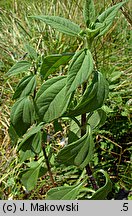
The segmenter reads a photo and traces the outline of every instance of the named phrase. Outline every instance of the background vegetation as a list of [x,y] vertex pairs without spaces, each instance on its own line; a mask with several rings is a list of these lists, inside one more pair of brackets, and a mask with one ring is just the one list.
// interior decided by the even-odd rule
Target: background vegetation
[[[49,184],[49,178],[48,173],[39,179],[36,188],[30,192],[26,191],[20,180],[19,175],[24,165],[20,163],[15,146],[14,145],[15,141],[12,136],[11,140],[8,134],[10,109],[13,103],[12,96],[21,75],[16,78],[8,80],[5,74],[13,64],[24,56],[26,52],[26,44],[30,44],[36,49],[39,54],[43,55],[66,52],[74,52],[77,47],[81,47],[80,41],[69,37],[57,32],[44,24],[35,20],[29,18],[30,15],[38,15],[42,14],[49,15],[57,15],[71,19],[82,26],[82,12],[83,2],[74,0],[38,0],[37,2],[34,0],[1,0],[0,3],[0,88],[0,199],[44,199],[47,191],[53,186]],[[105,75],[109,83],[110,92],[109,97],[105,105],[105,109],[107,113],[107,122],[95,134],[96,150],[94,155],[93,164],[95,170],[103,167],[108,172],[113,183],[113,190],[108,199],[113,198],[120,188],[124,188],[129,191],[132,186],[131,165],[132,159],[131,155],[132,145],[131,139],[132,135],[131,126],[131,108],[132,100],[131,95],[132,91],[131,86],[131,80],[132,76],[131,71],[131,44],[132,40],[131,33],[131,29],[130,0],[128,3],[123,11],[120,11],[120,18],[115,20],[112,30],[104,37],[96,42],[94,52],[94,58],[97,65]],[[67,167],[63,166],[59,167],[55,166],[54,158],[52,158],[52,171],[57,185],[71,184],[76,182],[81,173],[77,168],[71,166]],[[68,123],[63,121],[62,125],[63,131],[58,134],[53,133],[52,123],[47,129],[52,136],[52,140],[47,143],[48,149],[56,151],[61,148],[61,142],[66,136]],[[117,1],[106,0],[100,1],[95,0],[96,9],[99,13],[102,8],[106,8]],[[83,197],[86,191],[79,196]],[[59,69],[61,73],[62,68]]]

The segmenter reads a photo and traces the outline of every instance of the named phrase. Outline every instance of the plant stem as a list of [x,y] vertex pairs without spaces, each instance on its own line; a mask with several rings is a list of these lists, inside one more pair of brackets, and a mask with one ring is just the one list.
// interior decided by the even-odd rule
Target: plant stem
[[89,178],[94,190],[96,191],[98,188],[99,190],[99,188],[94,177],[93,177],[91,168],[89,164],[86,166],[86,172]]
[[42,142],[42,147],[44,158],[45,156],[46,163],[48,170],[51,182],[52,182],[53,186],[55,186],[55,184],[51,170],[51,169],[48,158],[47,154],[46,153],[45,146]]
[[[86,121],[87,123],[86,113],[85,113],[81,115],[81,137],[85,135],[86,133]],[[87,85],[87,83],[85,82],[82,87],[82,95],[83,95],[86,89]]]
[[85,113],[81,115],[81,137],[85,135],[86,133],[86,113]]
[[[97,190],[99,188],[92,174],[92,171],[90,165],[89,164],[85,167],[86,171],[86,172],[89,178],[94,190]],[[86,126],[87,120],[86,113],[85,113],[81,115],[81,137],[85,135],[86,133]],[[87,84],[85,82],[83,85],[83,92],[82,90],[83,94],[86,89]]]

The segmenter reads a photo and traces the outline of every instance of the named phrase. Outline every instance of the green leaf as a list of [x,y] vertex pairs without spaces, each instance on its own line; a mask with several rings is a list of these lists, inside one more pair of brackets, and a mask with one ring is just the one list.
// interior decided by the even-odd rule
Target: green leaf
[[69,130],[68,137],[68,144],[69,144],[78,140],[79,138],[74,132]]
[[93,41],[93,37],[94,39],[100,32],[100,30],[103,25],[101,24],[97,27],[99,28],[93,29],[87,28],[86,31],[87,34],[90,40],[91,37]]
[[99,128],[101,126],[105,123],[106,119],[106,114],[104,110],[100,109],[96,110],[90,118],[89,117],[88,124],[90,124],[91,128],[94,129],[97,127]]
[[[78,124],[73,120],[72,120],[70,124],[70,130],[75,133],[79,138],[81,134],[81,130]],[[81,125],[81,116],[77,116],[76,118],[79,122]]]
[[87,134],[83,136],[83,137],[76,141],[70,144],[69,144],[62,149],[60,151],[57,156],[57,161],[62,164],[69,165],[74,165],[79,167],[83,169],[91,160],[93,157],[94,144],[91,132],[91,129],[89,125]]
[[53,188],[48,191],[46,198],[46,200],[74,200],[76,199],[80,189],[81,189],[82,185],[84,182],[81,183],[77,185],[71,186],[65,186]]
[[36,87],[36,76],[34,76],[36,75],[32,76],[30,80],[27,84],[23,90],[21,94],[21,98],[23,96],[27,96],[28,95],[34,91]]
[[32,142],[35,135],[34,135],[30,137],[26,140],[23,142],[23,139],[25,138],[25,134],[24,137],[22,140],[22,142],[21,140],[18,144],[17,151],[21,151],[26,152],[24,153],[28,155],[27,156],[32,152],[35,154],[34,150],[33,152]]
[[45,175],[48,170],[47,171],[47,167],[45,167],[41,166],[40,169],[38,178],[43,177],[41,176]]
[[34,152],[38,154],[39,152],[40,154],[40,152],[42,148],[41,149],[42,141],[42,135],[41,131],[38,131],[35,135],[32,141],[32,145]]
[[84,20],[88,28],[94,21],[95,19],[95,12],[94,1],[92,0],[85,0],[84,9],[83,7],[83,12]]
[[98,173],[100,172],[103,173],[106,179],[106,182],[104,186],[100,188],[92,195],[91,200],[105,200],[106,199],[108,194],[109,194],[110,191],[111,193],[112,188],[112,184],[108,174],[104,170],[100,170],[95,173]]
[[23,117],[23,122],[24,122],[31,125],[33,122],[33,117],[32,119],[34,110],[33,107],[33,105],[29,98],[26,98],[23,108],[23,114],[22,119]]
[[30,16],[33,18],[38,19],[44,22],[49,25],[53,28],[59,31],[60,32],[67,34],[71,36],[78,36],[79,32],[81,31],[80,27],[76,24],[67,19],[61,17],[55,16]]
[[91,73],[92,73],[93,69],[93,61],[92,56],[90,51],[86,49],[82,50],[81,50],[75,53],[75,55],[74,55],[70,65],[69,66],[66,89],[67,89],[67,94],[71,93],[77,89],[80,85],[86,81]]
[[11,69],[8,71],[6,75],[9,76],[11,76],[19,74],[19,73],[27,71],[31,66],[31,63],[27,61],[19,61],[14,65],[13,65]]
[[30,124],[32,124],[34,119],[34,107],[33,103],[28,96],[27,98],[26,96],[23,108],[23,118],[22,116],[23,122]]
[[[31,148],[32,142],[34,138],[35,134],[37,134],[40,130],[41,132],[41,130],[43,126],[43,122],[38,125],[37,126],[35,125],[29,129],[27,133],[25,134],[22,140],[19,144],[18,149],[18,151],[21,149],[25,150],[29,148],[27,147],[29,144],[30,150]],[[25,146],[26,146],[26,148],[22,147]]]
[[49,122],[60,117],[65,111],[68,105],[70,97],[66,97],[66,87],[65,89],[66,77],[64,76],[59,76],[51,79],[50,79],[43,84],[37,94],[35,100],[36,106],[40,119],[43,119],[44,122]]
[[[35,153],[30,149],[25,148],[27,149],[26,150],[22,150],[22,149],[19,151],[20,163],[22,163],[28,159],[33,158],[35,157]],[[28,147],[30,147],[30,142],[29,145]]]
[[94,77],[90,86],[88,86],[82,98],[78,104],[74,109],[75,110],[70,110],[68,114],[66,115],[71,116],[77,116],[84,113],[89,112],[91,112],[101,107],[105,101],[108,95],[108,84],[104,77],[101,73],[96,71],[94,75]]
[[[26,87],[33,77],[32,75],[27,75],[29,76],[25,76],[19,83],[16,88],[15,92],[13,96],[13,99],[15,99],[19,98],[22,93]],[[30,92],[29,90],[29,92],[25,92],[25,95],[23,93],[23,97],[24,96],[28,95]]]
[[26,50],[31,58],[32,59],[36,60],[38,56],[37,55],[36,51],[31,45],[27,44],[25,46]]
[[[22,98],[20,98],[13,106],[11,110],[11,114],[10,116],[11,122],[15,130],[18,135],[19,136],[23,135],[30,126],[31,124],[31,113],[32,113],[30,109],[29,104],[27,106],[27,103],[30,103],[28,98],[26,97]],[[28,113],[26,113],[26,110],[28,110]],[[28,106],[28,108],[25,107]]]
[[46,79],[49,75],[53,73],[57,70],[59,66],[67,64],[72,57],[72,54],[55,54],[57,55],[52,55],[44,57],[43,62],[41,66],[40,73],[42,75],[43,79]]
[[40,164],[37,162],[36,161],[36,166],[30,168],[25,171],[22,175],[21,179],[22,183],[28,191],[33,190],[31,189],[35,189],[34,188],[37,183],[38,178],[41,166],[41,164]]
[[101,14],[99,15],[95,24],[96,24],[96,27],[97,29],[100,24],[103,24],[102,28],[100,30],[100,34],[99,32],[98,36],[102,36],[103,35],[108,31],[111,26],[118,11],[123,5],[123,4],[127,2],[121,2],[117,4],[111,7],[110,7]]
[[43,168],[44,164],[43,165],[44,159],[42,155],[38,158],[38,160],[37,161],[31,160],[27,163],[26,164],[29,168],[33,168],[37,166],[39,164],[41,164]]
[[14,146],[16,145],[19,137],[18,136],[12,124],[11,123],[8,131],[10,138],[11,145]]

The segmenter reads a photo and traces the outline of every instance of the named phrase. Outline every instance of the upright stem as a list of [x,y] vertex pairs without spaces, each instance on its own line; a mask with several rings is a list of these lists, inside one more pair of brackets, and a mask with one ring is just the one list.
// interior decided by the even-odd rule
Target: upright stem
[[[97,190],[99,188],[92,174],[92,171],[89,164],[85,167],[86,171],[86,172],[89,178],[94,190]],[[85,135],[86,133],[86,124],[87,122],[86,113],[85,113],[81,115],[81,137]],[[85,82],[83,85],[83,94],[85,90],[87,85]]]
[[53,186],[55,186],[55,184],[52,173],[49,162],[48,157],[46,153],[45,146],[46,145],[42,144],[42,148],[44,157],[45,157],[46,163],[48,170],[51,182],[52,182]]
[[93,176],[91,168],[89,164],[84,168],[86,168],[86,172],[89,178],[94,190],[95,190],[95,191],[99,189],[99,187],[96,182],[95,178]]

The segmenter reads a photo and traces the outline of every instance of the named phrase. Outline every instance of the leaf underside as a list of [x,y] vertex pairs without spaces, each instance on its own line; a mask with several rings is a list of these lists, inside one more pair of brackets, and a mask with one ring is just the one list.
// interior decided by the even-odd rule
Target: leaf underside
[[102,170],[100,170],[95,173],[99,173],[99,172],[103,173],[104,177],[105,175],[106,181],[106,182],[104,186],[100,188],[95,192],[91,198],[91,200],[104,200],[108,197],[107,196],[112,189],[112,185],[109,175],[105,171],[101,169]]
[[77,116],[84,113],[92,112],[97,109],[102,107],[102,106],[106,99],[108,95],[108,84],[104,77],[101,73],[96,71],[94,74],[94,77],[90,86],[88,86],[83,95],[80,101],[77,105],[73,110],[69,110],[68,116]]
[[60,163],[67,165],[74,165],[79,167],[83,169],[91,160],[93,156],[94,144],[91,132],[91,129],[89,125],[87,134],[86,134],[78,140],[74,142],[69,144],[59,151],[59,152],[57,156],[57,161]]
[[75,200],[78,194],[81,187],[82,187],[82,183],[80,183],[80,184],[72,186],[67,186],[57,187],[49,190],[46,197],[46,200]]

